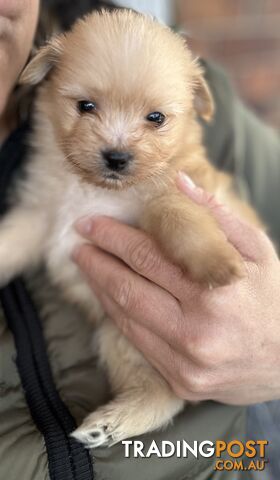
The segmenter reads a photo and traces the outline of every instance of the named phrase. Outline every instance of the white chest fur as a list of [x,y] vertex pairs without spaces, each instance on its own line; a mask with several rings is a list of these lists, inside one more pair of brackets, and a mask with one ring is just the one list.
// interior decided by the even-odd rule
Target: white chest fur
[[137,225],[147,197],[143,192],[138,189],[132,188],[125,191],[112,191],[89,185],[82,184],[78,182],[70,182],[60,195],[59,206],[54,215],[51,230],[46,243],[44,255],[52,281],[61,287],[69,300],[88,305],[93,306],[94,300],[92,292],[87,285],[81,274],[70,258],[71,252],[76,245],[85,241],[76,233],[74,226],[75,221],[83,217],[103,215],[110,216],[132,225]]

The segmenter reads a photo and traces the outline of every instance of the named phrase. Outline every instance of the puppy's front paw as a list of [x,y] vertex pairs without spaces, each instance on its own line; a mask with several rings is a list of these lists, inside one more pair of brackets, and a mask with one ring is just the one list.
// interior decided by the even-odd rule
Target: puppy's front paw
[[226,237],[211,214],[202,207],[187,200],[182,201],[182,196],[177,194],[169,194],[164,197],[156,198],[149,204],[149,208],[141,220],[141,227],[155,239],[166,255],[172,262],[178,265],[191,276],[193,280],[211,287],[226,285],[244,276],[245,272],[244,264],[240,255],[231,244],[227,241]]
[[183,267],[189,269],[190,273],[194,280],[212,287],[224,286],[244,277],[245,273],[245,269],[243,261],[238,252],[228,243],[224,242],[223,244],[219,244],[214,248],[210,249],[209,253],[206,255],[196,259],[192,258],[191,263],[187,260],[183,261]]
[[190,274],[193,280],[211,287],[225,286],[245,276],[245,270],[244,263],[241,257],[234,247],[224,239],[220,240],[216,239],[213,240],[205,238],[199,240],[195,246],[191,250],[188,241],[182,244],[179,250],[172,259],[180,265],[183,270]]

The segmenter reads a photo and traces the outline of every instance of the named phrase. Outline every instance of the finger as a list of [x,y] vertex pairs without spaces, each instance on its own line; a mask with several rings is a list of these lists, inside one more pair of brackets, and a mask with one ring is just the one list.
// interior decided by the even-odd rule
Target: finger
[[178,188],[196,203],[209,208],[229,240],[245,258],[255,261],[268,254],[268,250],[271,254],[272,244],[268,238],[260,229],[255,226],[251,225],[244,220],[240,218],[223,205],[222,205],[216,200],[215,196],[205,191],[201,188],[196,186],[188,176],[181,172],[180,172],[177,178],[177,182]]
[[184,282],[182,282],[183,273],[179,268],[168,261],[161,252],[155,242],[145,233],[130,226],[126,225],[108,217],[95,217],[80,220],[76,225],[78,232],[93,243],[94,245],[119,258],[137,273],[165,289],[177,298],[185,298],[187,292],[194,290],[194,286],[184,275]]
[[[171,295],[163,289],[137,274],[117,259],[95,247],[91,245],[83,245],[74,252],[74,260],[85,274],[90,285],[97,285],[100,290],[105,292],[121,309],[125,315],[140,323],[144,326],[148,327],[163,338],[171,339],[175,344],[180,343],[181,337],[182,325],[184,318],[179,302]],[[187,324],[184,329],[187,330]]]
[[[141,352],[146,359],[162,376],[176,393],[180,393],[181,397],[190,401],[197,401],[205,397],[200,394],[198,395],[188,390],[183,381],[176,380],[178,367],[178,362],[186,364],[186,360],[173,350],[171,346],[149,329],[128,318],[116,303],[105,293],[100,289],[98,285],[94,285],[94,289],[103,307],[110,319],[112,319],[121,331],[134,346],[137,350]],[[190,361],[189,366],[190,370],[194,368]]]
[[[92,281],[91,285],[109,318],[116,324],[121,331],[131,342],[138,350],[142,352],[148,361],[167,379],[169,378],[168,372],[174,365],[174,361],[169,361],[174,357],[174,353],[169,345],[153,332],[148,330],[145,326],[139,325],[134,320],[130,319],[118,304],[94,281]],[[168,366],[166,369],[162,364],[162,358],[164,358]],[[147,343],[145,348],[145,343],[146,339],[150,340]],[[158,359],[158,355],[161,357]]]

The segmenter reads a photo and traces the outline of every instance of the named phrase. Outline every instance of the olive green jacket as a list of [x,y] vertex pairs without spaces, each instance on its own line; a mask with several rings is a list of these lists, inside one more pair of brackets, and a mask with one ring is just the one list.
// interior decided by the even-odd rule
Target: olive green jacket
[[[280,240],[280,221],[278,213],[278,202],[280,178],[280,142],[275,132],[263,125],[236,99],[224,74],[215,67],[206,65],[206,73],[215,98],[216,106],[215,121],[209,126],[205,126],[205,140],[211,160],[222,168],[232,172],[241,191],[248,196],[264,218],[275,240]],[[78,423],[108,397],[108,388],[104,374],[98,368],[91,346],[91,328],[74,308],[63,303],[51,289],[42,274],[39,281],[29,281],[29,287],[39,311],[54,381],[60,397]],[[34,415],[28,406],[16,363],[17,354],[12,334],[1,314],[0,323],[0,480],[46,480],[51,478],[46,447],[46,440],[35,424]],[[214,471],[214,459],[204,458],[197,460],[193,457],[185,458],[125,458],[123,445],[119,444],[111,448],[100,448],[91,452],[96,480],[178,480],[235,479],[237,474]],[[244,440],[246,425],[246,409],[209,402],[205,402],[195,406],[188,406],[165,431],[152,433],[141,438],[147,446],[154,438],[159,445],[161,440],[176,441],[184,438],[188,442],[221,439],[227,441],[234,439]],[[69,480],[76,478],[69,475]]]

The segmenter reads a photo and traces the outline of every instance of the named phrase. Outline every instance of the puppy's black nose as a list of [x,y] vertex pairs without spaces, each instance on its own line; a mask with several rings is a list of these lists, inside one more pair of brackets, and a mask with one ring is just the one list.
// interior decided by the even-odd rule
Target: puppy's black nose
[[129,162],[132,158],[132,154],[128,152],[119,151],[115,150],[106,150],[102,152],[103,157],[105,161],[106,167],[113,171],[121,171],[125,169]]

